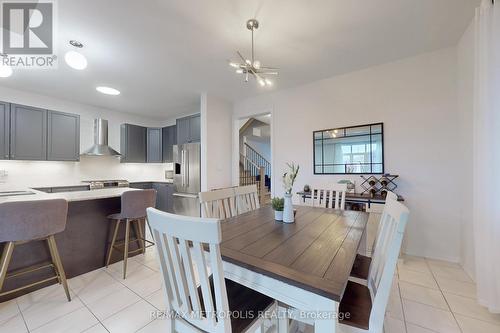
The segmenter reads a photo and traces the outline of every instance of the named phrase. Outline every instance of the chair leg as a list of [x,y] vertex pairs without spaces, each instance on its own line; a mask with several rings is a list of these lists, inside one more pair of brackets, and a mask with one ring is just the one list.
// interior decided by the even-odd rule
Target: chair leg
[[145,245],[144,236],[142,232],[141,223],[141,221],[143,220],[139,219],[135,221],[136,226],[138,234],[139,239],[139,243],[142,249],[142,252],[144,255],[145,251]]
[[111,260],[112,254],[113,249],[115,244],[118,231],[121,220],[116,220],[116,222],[112,239],[112,241],[109,247],[108,252],[106,263],[106,267],[108,267]]
[[278,333],[288,333],[289,331],[289,320],[287,310],[286,308],[278,305]]
[[52,259],[53,269],[54,267],[54,272],[56,275],[59,284],[62,284],[61,275],[60,277],[59,271],[54,259],[55,258],[55,254],[52,247],[51,243],[50,243],[48,238],[46,239],[49,249],[50,255]]
[[3,286],[7,273],[8,267],[10,262],[14,247],[14,242],[9,242],[5,243],[1,259],[0,260],[0,291],[2,290]]
[[145,220],[145,225],[147,225],[151,236],[151,240],[154,241],[154,236],[152,230],[152,229],[147,218],[147,217],[143,220]]
[[54,264],[57,268],[61,282],[65,291],[68,301],[71,301],[71,299],[65,273],[64,270],[59,254],[55,240],[55,238],[52,234],[52,236],[49,236],[47,240],[50,248],[51,248],[52,260]]
[[126,219],[125,239],[124,254],[123,273],[123,279],[127,278],[126,277],[127,262],[129,249],[129,245],[130,227],[130,220],[128,219]]

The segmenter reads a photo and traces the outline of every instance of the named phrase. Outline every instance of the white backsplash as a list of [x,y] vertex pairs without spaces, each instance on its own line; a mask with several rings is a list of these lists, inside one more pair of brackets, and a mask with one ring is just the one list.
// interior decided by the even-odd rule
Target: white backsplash
[[31,161],[0,161],[0,191],[19,189],[23,189],[31,187],[78,185],[82,180],[105,179],[124,179],[130,181],[146,181],[153,180],[158,181],[165,180],[165,170],[172,170],[173,166],[172,163],[158,164],[134,163],[120,163],[119,158],[113,157],[99,157],[81,156],[80,162]]

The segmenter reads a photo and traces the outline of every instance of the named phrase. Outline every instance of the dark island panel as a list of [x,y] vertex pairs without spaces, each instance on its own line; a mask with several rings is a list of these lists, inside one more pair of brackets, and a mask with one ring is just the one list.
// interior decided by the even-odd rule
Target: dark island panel
[[[105,266],[105,260],[109,241],[111,240],[110,222],[106,216],[120,211],[120,197],[69,202],[67,223],[65,231],[55,236],[58,248],[66,274],[68,279]],[[44,263],[50,260],[50,255],[48,247],[45,241],[35,241],[16,246],[9,267],[9,272],[35,265]],[[49,268],[19,276],[13,277],[6,280],[2,291],[6,291],[53,276],[53,271]],[[56,279],[53,281],[1,297],[0,302],[8,300],[55,283]],[[123,259],[123,254],[119,251],[114,251],[112,261],[113,263]],[[118,239],[123,241],[125,228],[121,227]],[[138,245],[133,241],[130,246],[131,250],[137,249]],[[142,223],[143,234],[145,235],[145,227]],[[4,244],[0,244],[0,250],[3,250]],[[132,228],[131,235],[135,236]]]

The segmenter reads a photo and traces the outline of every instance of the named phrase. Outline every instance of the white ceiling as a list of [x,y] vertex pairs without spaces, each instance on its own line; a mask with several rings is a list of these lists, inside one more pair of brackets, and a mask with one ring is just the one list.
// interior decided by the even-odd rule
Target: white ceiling
[[[17,70],[12,77],[0,81],[2,85],[120,111],[167,118],[199,102],[199,92],[206,91],[234,101],[268,91],[252,82],[246,84],[226,63],[229,58],[235,59],[235,49],[249,55],[250,35],[244,24],[248,18],[256,17],[261,25],[256,34],[256,57],[266,65],[280,67],[280,76],[271,90],[280,89],[434,50],[456,44],[471,20],[479,0],[273,0],[264,1],[238,0],[100,0],[63,0],[58,2],[59,19],[58,44],[59,68],[55,70]],[[83,51],[90,63],[86,71],[77,71],[68,67],[63,60],[70,39],[77,39],[86,45]],[[95,91],[96,85],[109,85],[122,91],[121,96],[104,96]]]

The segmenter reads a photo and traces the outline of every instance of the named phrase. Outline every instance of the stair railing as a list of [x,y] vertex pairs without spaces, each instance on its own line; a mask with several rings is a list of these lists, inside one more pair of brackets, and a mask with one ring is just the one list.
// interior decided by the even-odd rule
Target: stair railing
[[261,203],[263,202],[264,196],[266,192],[265,179],[266,174],[265,167],[259,166],[252,161],[248,159],[245,155],[240,153],[240,164],[243,168],[240,168],[240,186],[256,184],[258,189],[259,197]]
[[260,167],[261,166],[265,168],[265,174],[269,176],[270,178],[271,174],[271,163],[264,157],[252,147],[245,142],[244,145],[245,153],[244,151],[244,156],[249,160],[255,164]]

